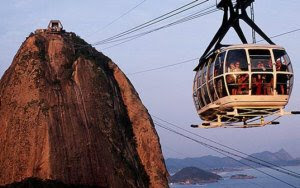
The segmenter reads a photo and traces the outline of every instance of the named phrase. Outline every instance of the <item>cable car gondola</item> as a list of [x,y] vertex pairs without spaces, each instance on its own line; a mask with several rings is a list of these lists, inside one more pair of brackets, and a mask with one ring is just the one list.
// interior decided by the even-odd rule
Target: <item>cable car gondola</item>
[[[198,113],[203,122],[202,127],[208,128],[224,126],[245,127],[243,128],[263,126],[267,124],[279,124],[274,121],[265,122],[264,117],[271,115],[277,115],[296,114],[300,112],[285,112],[284,108],[287,104],[292,91],[293,81],[293,72],[291,62],[284,48],[276,45],[272,41],[248,16],[246,10],[255,0],[237,0],[235,5],[229,0],[223,0],[216,6],[224,11],[223,23],[213,39],[200,59],[198,65],[194,70],[196,73],[193,86],[193,98]],[[248,44],[246,39],[239,25],[239,20],[243,20],[270,44],[263,44]],[[235,45],[221,45],[222,40],[230,28],[234,28],[243,44]],[[258,118],[260,119],[260,123],[251,123]]]

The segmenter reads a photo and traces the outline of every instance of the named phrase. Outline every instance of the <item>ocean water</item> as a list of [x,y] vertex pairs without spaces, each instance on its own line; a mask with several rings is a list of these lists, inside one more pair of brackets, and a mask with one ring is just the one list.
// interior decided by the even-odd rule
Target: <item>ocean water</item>
[[[215,183],[212,183],[200,185],[170,185],[171,188],[288,188],[295,187],[300,188],[300,178],[293,177],[273,170],[272,169],[262,168],[258,168],[258,169],[286,182],[292,185],[288,185],[253,169],[247,169],[242,171],[234,172],[230,172],[226,173],[226,172],[219,174],[219,175],[223,177],[223,180],[221,180]],[[236,174],[241,174],[252,175],[256,177],[255,179],[230,179],[230,176]],[[296,172],[300,174],[300,166],[291,166],[289,167],[283,167],[285,168],[292,171]]]

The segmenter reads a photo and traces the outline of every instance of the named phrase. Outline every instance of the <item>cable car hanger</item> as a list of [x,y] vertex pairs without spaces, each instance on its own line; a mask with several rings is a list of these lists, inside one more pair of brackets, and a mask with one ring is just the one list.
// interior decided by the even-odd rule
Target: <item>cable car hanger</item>
[[275,45],[275,43],[256,25],[248,15],[246,9],[256,0],[237,0],[235,5],[234,6],[231,0],[222,0],[221,2],[217,4],[217,8],[218,8],[224,11],[223,20],[221,25],[219,29],[208,46],[204,53],[201,57],[198,66],[193,70],[196,71],[199,69],[200,65],[204,63],[209,55],[213,52],[221,47],[222,47],[221,42],[231,27],[233,27],[243,44],[248,44],[247,40],[240,26],[240,20],[242,20],[246,23],[265,40],[270,44]]
[[[284,48],[275,44],[248,16],[246,10],[255,0],[236,0],[235,4],[230,0],[222,0],[217,4],[217,8],[224,10],[223,20],[220,27],[200,59],[198,64],[194,71],[196,71],[193,87],[193,96],[194,102],[198,115],[204,122],[200,125],[192,125],[192,127],[201,127],[205,128],[226,127],[241,128],[262,127],[266,125],[275,125],[280,123],[276,121],[280,116],[289,115],[300,114],[299,111],[286,112],[284,109],[288,102],[292,91],[293,83],[293,73],[291,61]],[[245,22],[269,44],[259,45],[248,44],[247,40],[240,26],[240,19]],[[221,42],[232,26],[243,44],[233,45],[221,45]],[[279,116],[271,121],[264,121],[267,116]]]

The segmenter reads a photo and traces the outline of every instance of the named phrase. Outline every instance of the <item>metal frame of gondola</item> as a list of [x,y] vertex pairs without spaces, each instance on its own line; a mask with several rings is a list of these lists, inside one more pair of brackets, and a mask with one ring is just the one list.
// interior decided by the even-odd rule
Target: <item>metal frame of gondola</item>
[[221,43],[223,39],[231,27],[234,29],[239,37],[243,44],[247,44],[248,42],[240,26],[240,20],[242,20],[247,24],[258,34],[265,40],[270,44],[275,44],[253,21],[248,15],[246,9],[255,1],[253,0],[236,0],[235,4],[232,3],[232,0],[222,0],[221,2],[217,4],[217,8],[218,8],[224,11],[223,19],[222,24],[210,43],[201,57],[197,66],[193,71],[197,71],[200,67],[200,65],[204,63],[213,52],[222,47]]

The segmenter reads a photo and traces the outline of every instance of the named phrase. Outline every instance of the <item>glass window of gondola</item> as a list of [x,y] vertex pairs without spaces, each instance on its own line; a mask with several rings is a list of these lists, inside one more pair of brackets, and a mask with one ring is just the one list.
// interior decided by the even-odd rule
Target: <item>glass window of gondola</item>
[[199,78],[198,80],[199,76],[199,72],[198,70],[195,76],[193,88],[193,97],[195,105],[197,110],[199,110],[201,107],[197,94],[198,87],[199,83],[198,82]]
[[210,103],[211,102],[209,96],[206,81],[207,77],[207,73],[208,63],[207,61],[203,68],[202,76],[202,80],[203,86],[202,84],[201,91],[202,92],[204,99],[204,103],[205,101],[206,105]]
[[197,110],[199,110],[201,107],[199,101],[197,97],[197,93],[198,92],[194,93],[193,99],[194,97],[194,103]]
[[216,57],[215,63],[214,76],[216,77],[223,74],[223,64],[225,57],[225,52],[221,53]]
[[211,80],[208,82],[209,92],[212,100],[215,101],[218,99],[217,95],[215,91],[214,85],[214,81],[212,80]]
[[288,90],[288,94],[291,95],[292,90],[294,82],[294,78],[293,75],[290,75],[289,82],[289,83],[288,87],[289,85]]
[[201,69],[197,71],[195,81],[196,79],[196,85],[195,89],[198,89],[201,85],[201,72],[200,71]]
[[278,73],[277,76],[276,90],[278,95],[287,95],[291,93],[291,91],[293,80],[293,76],[290,74],[286,74]]
[[264,72],[266,71],[271,72],[273,71],[273,67],[271,55],[269,50],[265,49],[250,49],[249,51],[249,55],[251,64],[251,68],[252,72]]
[[198,89],[196,93],[196,96],[198,100],[197,100],[199,104],[199,105],[201,108],[205,106],[204,102],[203,101],[202,96],[201,89]]
[[214,75],[213,72],[214,74],[214,63],[216,62],[212,61],[215,59],[211,58],[210,57],[209,63],[210,61],[208,68],[208,81],[212,79]]
[[252,95],[273,95],[274,93],[274,81],[273,74],[269,74],[271,73],[267,74],[252,74],[251,82],[252,90]]
[[202,79],[202,75],[201,71],[203,66],[197,71],[196,76],[196,85],[195,85],[196,87],[194,89],[194,95],[195,99],[194,97],[195,105],[197,104],[195,103],[199,104],[199,109],[203,107],[204,105],[204,103],[202,97],[201,89],[200,89],[202,84],[201,81],[202,81],[201,77]]
[[198,71],[197,71],[196,75],[197,81],[196,96],[198,100],[199,104],[201,108],[206,105],[204,103],[204,102],[202,98],[201,86],[202,84],[202,70],[203,66],[202,65]]
[[224,77],[222,76],[223,74],[223,70],[225,57],[226,53],[224,52],[223,52],[219,54],[218,55],[215,60],[214,79],[214,83],[216,90],[217,97],[220,98],[227,96],[227,92],[225,86]]
[[[293,73],[291,62],[288,56],[284,50],[282,50],[274,49],[273,51],[274,55],[276,71],[276,81],[277,79],[276,86],[276,90],[278,95],[286,95],[290,94],[292,86],[293,80],[292,71]],[[280,73],[283,72],[285,73]]]
[[248,95],[249,93],[249,75],[247,74],[228,74],[227,76],[226,74],[226,78],[229,94],[232,95]]
[[214,70],[214,66],[215,62],[213,58],[213,57],[210,59],[210,63],[208,69],[208,83],[209,93],[212,101],[218,100],[217,99],[217,97],[213,83]]
[[276,70],[276,71],[293,72],[292,69],[292,65],[290,60],[286,52],[283,50],[274,49],[273,51],[274,55]]
[[202,83],[201,81],[202,84],[206,83],[207,75],[207,66],[208,62],[206,62],[202,69],[201,78],[202,76],[201,80],[202,78]]
[[217,94],[218,97],[221,98],[227,96],[227,92],[225,86],[224,77],[222,76],[220,77],[215,78],[215,81],[214,82]]
[[226,72],[235,72],[248,71],[248,66],[246,52],[244,49],[239,49],[235,50],[229,50],[227,54],[226,61]]

